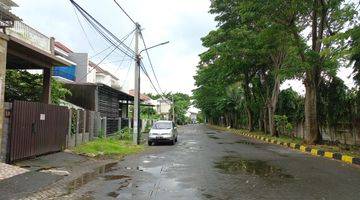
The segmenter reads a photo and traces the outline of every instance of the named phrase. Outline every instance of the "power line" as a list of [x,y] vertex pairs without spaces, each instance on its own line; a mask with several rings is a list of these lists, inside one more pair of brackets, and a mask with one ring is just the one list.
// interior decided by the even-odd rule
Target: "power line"
[[130,71],[132,67],[131,62],[130,65],[129,65],[127,73],[121,86],[121,88],[124,86],[128,78],[129,74]]
[[[153,67],[150,57],[149,53],[148,53],[144,38],[143,37],[140,29],[140,35],[142,39],[149,61],[151,67],[157,83],[159,87],[159,88],[161,92],[161,88],[158,80]],[[155,86],[148,73],[142,61],[141,62],[140,67],[149,80],[154,90],[161,96],[162,96],[158,91]],[[139,28],[139,24],[134,21],[131,17],[119,3],[115,0],[114,1],[116,4],[122,11],[132,22],[134,25],[135,23],[136,28]]]
[[84,28],[76,11],[76,10],[74,6],[74,11],[78,22],[82,30],[82,32],[83,32],[88,43],[92,50],[95,52],[95,50],[92,44],[89,39],[87,34],[86,33]]
[[[113,45],[111,45],[102,50],[96,53],[89,58],[90,59],[91,59],[101,54],[111,48]],[[135,29],[133,30],[122,38],[121,40],[124,41],[127,39],[128,39],[129,36],[133,33],[135,33],[133,32],[137,29]]]
[[[116,71],[114,72],[117,73],[120,68],[122,64],[125,60],[125,54],[123,58],[121,61],[121,63],[119,63],[119,65]],[[129,46],[131,46],[134,40],[135,36],[135,34],[134,34],[130,42]]]
[[159,93],[159,92],[156,88],[153,82],[146,69],[142,61],[140,67],[150,82],[150,83],[152,87],[158,95],[163,96],[163,95]]
[[150,66],[152,70],[154,76],[158,86],[161,93],[163,93],[158,79],[155,72],[150,56],[148,51],[147,46],[145,42],[145,40],[141,31],[140,34],[145,50],[147,55],[147,57],[149,61]]
[[[118,46],[118,48],[121,52],[125,54],[131,58],[134,58],[134,56],[133,56],[135,53],[132,49],[127,46],[118,38],[110,31],[107,29],[98,21],[91,15],[74,1],[75,0],[70,0],[70,1],[80,13],[95,30],[107,41],[111,44],[115,46]],[[117,43],[121,44],[119,46],[115,44]],[[120,48],[120,46],[121,45],[122,48]]]
[[[95,65],[98,66],[106,59],[117,49],[117,46],[115,46],[113,50],[106,55],[100,62]],[[94,67],[86,74],[85,75],[85,76],[81,78],[78,82],[80,82],[90,74],[96,67]]]
[[130,16],[121,6],[116,0],[113,1],[117,4],[117,5],[129,19],[137,26],[137,24]]

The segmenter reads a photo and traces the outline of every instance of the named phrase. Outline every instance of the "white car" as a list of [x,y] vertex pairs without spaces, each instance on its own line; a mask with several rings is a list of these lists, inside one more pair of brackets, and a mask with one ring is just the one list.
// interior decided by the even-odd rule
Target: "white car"
[[173,145],[177,142],[178,137],[178,133],[176,125],[171,121],[159,121],[155,122],[149,133],[148,142],[149,145],[152,145],[153,143],[164,142],[171,142],[172,146]]

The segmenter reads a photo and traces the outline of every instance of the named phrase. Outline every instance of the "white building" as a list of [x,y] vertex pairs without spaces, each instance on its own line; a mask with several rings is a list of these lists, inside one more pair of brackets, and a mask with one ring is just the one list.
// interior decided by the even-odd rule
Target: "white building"
[[190,106],[190,107],[187,112],[186,116],[189,117],[190,117],[192,123],[197,123],[197,116],[200,110],[197,108],[193,106]]
[[74,64],[72,67],[65,67],[57,66],[54,68],[53,77],[62,82],[90,83],[101,83],[119,90],[121,89],[119,82],[119,79],[112,74],[108,71],[95,64],[94,62],[90,61],[87,53],[76,53],[74,52],[63,44],[59,42],[55,42],[55,55],[63,58],[69,61]]
[[164,119],[168,120],[170,119],[170,115],[172,104],[172,102],[170,100],[166,99],[158,99],[156,105],[156,109],[157,113],[161,115]]

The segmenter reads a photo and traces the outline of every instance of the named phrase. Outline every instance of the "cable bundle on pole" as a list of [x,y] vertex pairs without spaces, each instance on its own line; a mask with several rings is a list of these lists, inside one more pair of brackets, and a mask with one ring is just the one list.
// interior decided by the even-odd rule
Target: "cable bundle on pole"
[[[73,0],[69,0],[79,12],[94,29],[108,42],[112,45],[118,47],[116,48],[129,57],[133,59],[135,59],[135,52],[129,47],[125,44],[117,37],[110,31],[106,28],[98,21],[91,15]],[[119,44],[121,45],[116,45]]]

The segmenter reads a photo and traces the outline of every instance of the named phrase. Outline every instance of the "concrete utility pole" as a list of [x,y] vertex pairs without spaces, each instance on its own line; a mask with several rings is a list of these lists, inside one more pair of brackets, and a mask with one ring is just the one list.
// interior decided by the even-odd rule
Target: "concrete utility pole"
[[135,67],[135,81],[134,100],[134,104],[133,123],[133,143],[136,144],[140,144],[140,122],[140,75],[140,71],[141,59],[139,51],[139,41],[140,31],[140,26],[137,22],[136,24],[135,39],[135,52],[136,56]]
[[173,114],[172,116],[172,120],[175,124],[175,106],[174,101],[174,97],[172,94],[172,110]]

